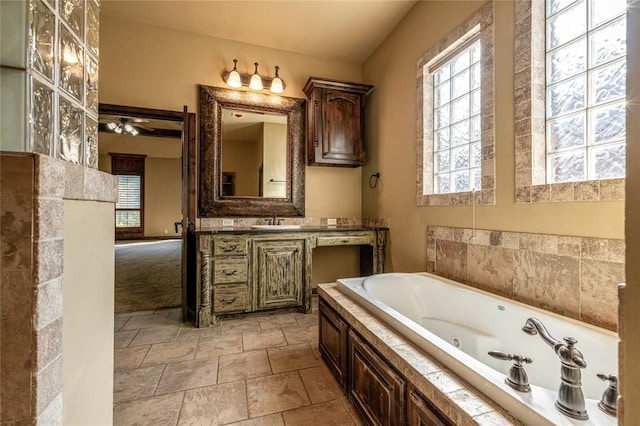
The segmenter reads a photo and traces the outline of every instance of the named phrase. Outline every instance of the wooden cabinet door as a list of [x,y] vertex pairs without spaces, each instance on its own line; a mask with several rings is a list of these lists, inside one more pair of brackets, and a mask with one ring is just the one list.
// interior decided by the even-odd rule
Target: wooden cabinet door
[[349,397],[368,424],[388,426],[405,425],[405,406],[406,381],[397,373],[350,329],[349,334],[349,369],[348,392]]
[[253,286],[255,294],[256,310],[261,310],[292,306],[303,306],[303,292],[304,250],[305,240],[288,240],[286,241],[254,241],[253,250]]
[[346,389],[347,367],[347,324],[324,302],[320,299],[319,308],[319,350],[329,369],[344,389]]
[[352,165],[362,165],[364,157],[362,134],[361,105],[361,95],[337,90],[324,89],[322,98],[323,116],[322,160],[336,160],[347,162]]
[[407,403],[408,419],[408,426],[450,426],[454,424],[415,389],[411,389]]

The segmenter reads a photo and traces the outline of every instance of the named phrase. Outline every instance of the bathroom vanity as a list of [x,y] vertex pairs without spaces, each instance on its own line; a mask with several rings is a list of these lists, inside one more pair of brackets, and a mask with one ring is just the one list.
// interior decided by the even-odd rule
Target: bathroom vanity
[[302,312],[311,312],[311,291],[312,251],[315,247],[328,246],[360,246],[360,275],[368,275],[384,272],[384,254],[387,229],[361,226],[326,227],[303,227],[292,229],[274,227],[270,229],[234,228],[205,228],[195,231],[197,256],[196,287],[187,289],[188,309],[192,310],[198,327],[206,327],[216,322],[223,316],[233,316],[246,313],[287,309]]

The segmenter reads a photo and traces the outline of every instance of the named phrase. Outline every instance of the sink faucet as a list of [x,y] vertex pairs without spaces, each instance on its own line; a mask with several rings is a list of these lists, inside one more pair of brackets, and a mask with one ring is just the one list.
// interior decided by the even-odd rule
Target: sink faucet
[[278,219],[276,214],[274,214],[271,219],[270,218],[268,224],[271,225],[280,225],[282,221],[282,219]]
[[581,370],[587,366],[582,354],[575,346],[578,341],[572,337],[565,337],[563,342],[552,337],[541,321],[536,318],[528,318],[522,329],[525,333],[532,335],[539,334],[543,341],[549,345],[560,358],[561,364],[561,381],[555,406],[562,413],[572,418],[583,420],[589,419],[585,405],[584,395],[581,388]]

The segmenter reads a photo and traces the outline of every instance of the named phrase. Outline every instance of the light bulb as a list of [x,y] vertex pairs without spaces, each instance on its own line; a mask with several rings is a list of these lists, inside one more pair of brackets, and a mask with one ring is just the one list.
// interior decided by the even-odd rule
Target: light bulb
[[114,130],[117,126],[117,124],[112,122],[110,122],[106,124],[106,128],[111,131],[115,131]]
[[231,87],[236,88],[238,88],[242,86],[241,78],[239,73],[237,70],[237,58],[232,61],[234,62],[234,66],[233,70],[229,73],[227,80],[227,84]]
[[270,90],[271,92],[280,94],[284,92],[283,82],[279,76],[278,72],[279,70],[279,66],[275,66],[275,76],[271,83]]
[[133,125],[132,127],[129,123],[125,123],[127,124],[124,124],[124,131],[130,133],[134,130]]
[[137,136],[139,133],[139,131],[135,128],[132,127],[130,131],[128,132],[133,136]]
[[118,134],[121,134],[123,130],[121,124],[120,124],[115,128],[114,127],[113,131]]
[[257,70],[258,66],[258,62],[254,63],[255,67],[255,71],[251,78],[249,87],[254,90],[262,90],[263,88],[262,79]]

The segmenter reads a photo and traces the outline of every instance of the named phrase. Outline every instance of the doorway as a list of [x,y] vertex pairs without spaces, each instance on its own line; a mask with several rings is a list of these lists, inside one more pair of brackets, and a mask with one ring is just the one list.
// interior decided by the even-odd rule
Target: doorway
[[186,301],[186,284],[189,278],[189,228],[193,225],[195,204],[192,166],[196,162],[191,158],[195,145],[195,114],[183,112],[150,109],[116,105],[100,104],[100,120],[99,169],[117,176],[119,198],[115,210],[115,312],[147,311],[166,308],[182,307],[184,316]]

